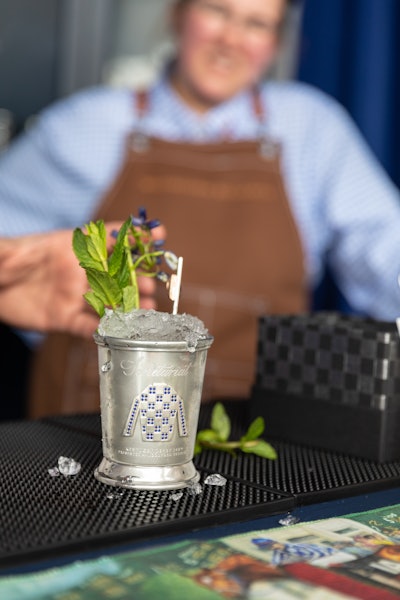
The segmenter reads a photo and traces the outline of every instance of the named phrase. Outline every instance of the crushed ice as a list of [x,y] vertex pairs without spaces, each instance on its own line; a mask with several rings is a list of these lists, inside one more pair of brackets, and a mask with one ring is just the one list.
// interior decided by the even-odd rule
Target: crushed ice
[[81,464],[73,459],[68,457],[60,456],[58,460],[58,468],[61,474],[65,476],[71,476],[75,475],[79,473],[81,469]]
[[193,483],[188,486],[187,487],[189,495],[195,496],[201,494],[203,490],[201,484],[198,482],[194,482],[196,483]]
[[208,475],[204,481],[204,484],[214,486],[221,486],[221,487],[226,485],[227,479],[221,475],[216,473],[214,474]]
[[106,498],[110,500],[118,499],[124,496],[124,491],[112,491],[114,492],[109,492],[106,494]]
[[279,520],[279,524],[283,526],[288,526],[296,524],[300,522],[300,520],[299,518],[294,516],[294,515],[289,514]]
[[181,491],[179,492],[175,492],[170,494],[170,499],[175,502],[179,501],[183,496],[183,492]]
[[48,473],[54,477],[60,474],[64,475],[66,477],[75,475],[79,473],[81,469],[81,464],[73,459],[68,457],[60,456],[58,459],[58,466],[48,469]]
[[58,467],[53,467],[55,468],[50,468],[49,467],[48,472],[52,477],[56,477],[60,475],[60,471],[59,471]]
[[172,314],[153,310],[137,309],[127,313],[106,309],[104,316],[101,318],[98,330],[99,336],[119,337],[127,339],[149,341],[185,341],[190,352],[195,351],[198,341],[207,338],[209,334],[202,321],[196,317],[188,314]]

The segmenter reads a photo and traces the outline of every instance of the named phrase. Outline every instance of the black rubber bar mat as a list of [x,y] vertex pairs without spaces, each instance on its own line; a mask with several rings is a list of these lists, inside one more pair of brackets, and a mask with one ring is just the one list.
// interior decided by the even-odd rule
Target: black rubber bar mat
[[[27,564],[69,554],[85,552],[160,536],[189,532],[201,528],[253,519],[289,511],[299,505],[359,494],[396,486],[400,473],[400,462],[383,464],[270,439],[278,452],[278,460],[270,461],[248,454],[239,454],[235,458],[226,453],[206,451],[194,459],[201,474],[201,484],[209,473],[219,473],[228,479],[224,487],[203,485],[201,494],[193,495],[185,489],[181,498],[176,501],[173,491],[138,491],[109,487],[94,479],[93,472],[102,457],[100,415],[82,415],[41,420],[8,422],[0,425],[0,568]],[[71,457],[83,465],[79,475],[52,477],[47,470],[57,465],[59,456]],[[246,403],[225,403],[233,425],[232,438],[242,434],[241,424],[248,425]],[[206,405],[201,410],[200,427],[208,427],[211,407]]]

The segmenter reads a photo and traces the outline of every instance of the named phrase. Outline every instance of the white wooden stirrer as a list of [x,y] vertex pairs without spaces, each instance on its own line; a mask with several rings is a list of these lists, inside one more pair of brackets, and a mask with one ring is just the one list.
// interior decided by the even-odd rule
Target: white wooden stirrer
[[183,264],[183,257],[178,258],[177,272],[171,275],[169,286],[169,298],[174,302],[173,307],[172,314],[178,314],[178,306],[179,302],[181,285]]

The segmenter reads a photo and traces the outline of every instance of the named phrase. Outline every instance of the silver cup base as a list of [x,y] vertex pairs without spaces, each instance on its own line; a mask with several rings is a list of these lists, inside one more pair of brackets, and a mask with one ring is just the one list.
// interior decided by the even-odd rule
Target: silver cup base
[[111,486],[142,490],[164,490],[177,489],[191,486],[199,481],[200,476],[192,461],[180,465],[168,466],[135,466],[117,463],[103,457],[99,466],[95,469],[94,474],[95,478],[101,482]]

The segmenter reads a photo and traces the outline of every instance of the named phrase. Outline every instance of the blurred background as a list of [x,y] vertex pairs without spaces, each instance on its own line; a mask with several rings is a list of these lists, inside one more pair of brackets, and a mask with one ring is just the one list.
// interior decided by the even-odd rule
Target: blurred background
[[[104,83],[115,85],[137,85],[149,82],[171,46],[167,30],[169,0],[33,0],[0,0],[0,146],[4,147],[12,136],[17,135],[44,106],[83,87]],[[400,99],[400,4],[399,0],[298,0],[293,6],[287,28],[284,54],[269,77],[296,78],[318,86],[338,99],[350,112],[374,151],[395,182],[400,186],[400,117],[397,109]]]
[[[137,86],[149,83],[172,48],[167,29],[169,0],[0,0],[0,152],[5,150],[12,139],[31,123],[45,106],[84,87],[100,84]],[[268,77],[298,79],[316,86],[338,99],[349,111],[376,155],[395,183],[400,187],[400,118],[398,108],[400,101],[400,0],[298,0],[292,7],[285,34],[285,51]],[[19,376],[29,362],[29,352],[9,329],[0,324],[0,335],[9,355],[18,356],[18,360],[5,376],[10,378],[10,386],[3,380],[3,388],[18,399],[22,394],[15,386],[25,386],[24,378]],[[316,296],[316,307],[347,309],[328,274]],[[20,415],[21,408],[11,402],[2,416],[10,418]]]

